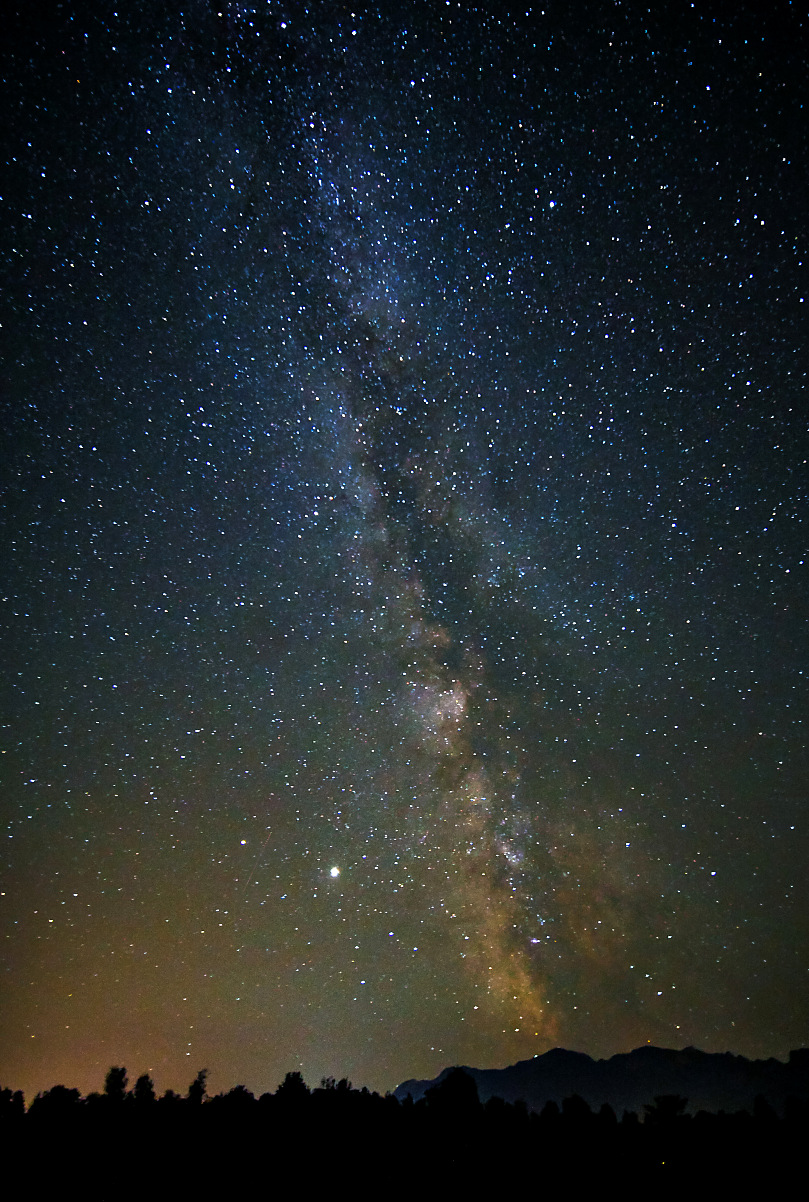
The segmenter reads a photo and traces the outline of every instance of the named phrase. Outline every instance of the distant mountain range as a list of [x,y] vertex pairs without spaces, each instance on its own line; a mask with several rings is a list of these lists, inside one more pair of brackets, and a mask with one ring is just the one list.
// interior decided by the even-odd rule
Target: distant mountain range
[[[687,1112],[752,1110],[755,1098],[760,1095],[781,1114],[787,1097],[809,1098],[809,1047],[791,1052],[787,1063],[776,1059],[752,1060],[728,1053],[706,1053],[692,1047],[681,1050],[646,1046],[599,1061],[585,1054],[558,1048],[503,1069],[483,1069],[461,1066],[476,1082],[481,1102],[497,1096],[511,1103],[522,1098],[531,1110],[540,1111],[549,1099],[559,1103],[576,1093],[597,1110],[604,1102],[612,1106],[619,1118],[625,1109],[643,1114],[643,1107],[658,1095],[676,1094],[688,1100]],[[441,1082],[452,1069],[447,1068],[434,1080],[406,1080],[394,1092],[401,1101],[409,1094],[417,1102],[430,1087]]]

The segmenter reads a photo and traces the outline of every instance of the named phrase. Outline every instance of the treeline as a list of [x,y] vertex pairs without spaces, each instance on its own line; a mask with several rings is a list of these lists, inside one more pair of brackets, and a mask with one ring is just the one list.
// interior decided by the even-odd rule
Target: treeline
[[[289,1073],[275,1092],[256,1096],[243,1086],[209,1097],[206,1071],[199,1072],[183,1097],[170,1089],[159,1098],[149,1075],[140,1076],[130,1089],[125,1068],[112,1067],[102,1093],[81,1094],[60,1084],[36,1096],[26,1110],[22,1093],[0,1089],[0,1120],[6,1163],[13,1161],[53,1188],[69,1176],[84,1182],[118,1176],[110,1197],[139,1196],[146,1176],[150,1197],[168,1197],[187,1188],[249,1189],[260,1197],[311,1178],[328,1189],[330,1174],[344,1187],[354,1180],[358,1191],[403,1188],[429,1196],[440,1187],[462,1190],[468,1197],[542,1186],[589,1189],[610,1179],[637,1190],[680,1191],[693,1181],[719,1188],[761,1186],[798,1164],[798,1152],[809,1131],[809,1102],[791,1099],[781,1116],[761,1097],[750,1112],[687,1115],[685,1097],[659,1096],[640,1114],[626,1111],[619,1117],[608,1104],[595,1111],[579,1096],[548,1104],[538,1113],[494,1097],[481,1105],[474,1080],[461,1069],[454,1070],[416,1102],[353,1088],[348,1080],[323,1079],[319,1088],[310,1089],[299,1073]],[[140,1177],[127,1180],[127,1165]]]

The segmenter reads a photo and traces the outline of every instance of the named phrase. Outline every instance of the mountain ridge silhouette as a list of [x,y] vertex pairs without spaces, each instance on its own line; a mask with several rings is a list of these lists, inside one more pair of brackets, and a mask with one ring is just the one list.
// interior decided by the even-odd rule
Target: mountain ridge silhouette
[[576,1093],[596,1109],[606,1102],[619,1114],[624,1110],[639,1112],[657,1096],[676,1094],[687,1099],[689,1113],[752,1110],[757,1097],[762,1097],[781,1115],[788,1097],[809,1099],[809,1048],[792,1050],[786,1062],[776,1059],[753,1060],[729,1052],[709,1053],[690,1046],[681,1050],[645,1045],[626,1053],[618,1053],[606,1059],[595,1059],[584,1053],[557,1048],[501,1069],[480,1069],[465,1065],[448,1067],[431,1080],[410,1079],[400,1084],[393,1093],[401,1102],[409,1094],[415,1102],[456,1068],[461,1068],[476,1081],[481,1102],[495,1096],[509,1102],[524,1101],[530,1110],[540,1111],[547,1101],[559,1103]]

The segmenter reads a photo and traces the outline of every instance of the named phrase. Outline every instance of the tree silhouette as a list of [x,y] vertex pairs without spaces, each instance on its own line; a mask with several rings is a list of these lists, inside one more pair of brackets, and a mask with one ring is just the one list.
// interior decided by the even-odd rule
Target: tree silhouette
[[126,1068],[114,1066],[109,1069],[105,1081],[104,1092],[107,1099],[112,1103],[118,1104],[123,1102],[125,1097],[128,1080]]
[[207,1083],[208,1069],[204,1068],[199,1071],[189,1087],[187,1096],[189,1102],[193,1105],[200,1105],[205,1099],[207,1092]]
[[462,1068],[457,1067],[450,1070],[443,1079],[426,1091],[425,1098],[428,1107],[446,1112],[460,1114],[479,1108],[479,1099],[477,1085],[473,1077]]
[[683,1117],[687,1103],[687,1099],[676,1095],[656,1095],[653,1104],[645,1104],[645,1122],[654,1125],[668,1125]]
[[142,1074],[137,1080],[134,1088],[133,1095],[134,1101],[140,1105],[147,1105],[155,1102],[155,1091],[153,1082],[151,1078],[148,1074]]
[[563,1099],[562,1106],[562,1115],[565,1121],[572,1124],[583,1125],[593,1120],[594,1116],[590,1104],[577,1093]]
[[597,1115],[599,1126],[605,1131],[612,1131],[617,1125],[617,1117],[613,1108],[610,1104],[605,1102],[601,1106]]
[[287,1072],[283,1082],[278,1087],[276,1096],[280,1101],[294,1105],[300,1104],[309,1097],[310,1092],[300,1072]]
[[553,1099],[549,1099],[545,1103],[540,1114],[541,1121],[546,1124],[558,1124],[561,1116],[560,1110],[557,1102]]
[[64,1085],[58,1084],[43,1093],[38,1093],[30,1107],[30,1113],[39,1116],[60,1119],[71,1112],[75,1112],[81,1102],[81,1095],[78,1089],[65,1087]]
[[9,1088],[2,1088],[0,1092],[0,1121],[4,1123],[15,1122],[22,1119],[25,1113],[24,1095],[21,1090],[13,1091]]
[[229,1112],[239,1111],[243,1113],[246,1109],[255,1103],[255,1096],[245,1085],[238,1084],[226,1093],[217,1095],[211,1101],[219,1107],[225,1106]]
[[763,1095],[759,1094],[754,1098],[753,1109],[753,1117],[757,1122],[771,1124],[778,1121],[778,1114]]

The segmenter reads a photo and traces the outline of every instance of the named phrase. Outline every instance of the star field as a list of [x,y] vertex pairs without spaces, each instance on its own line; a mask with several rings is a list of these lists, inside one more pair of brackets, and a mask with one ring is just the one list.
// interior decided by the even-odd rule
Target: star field
[[809,1041],[806,750],[806,21],[794,5],[676,6],[665,14],[621,2],[504,9],[456,4],[197,4],[19,7],[4,41],[2,594],[3,686],[2,1082],[31,1094],[60,1080],[91,1090],[112,1062],[179,1090],[206,1064],[213,1088],[273,1089],[290,1069],[386,1089],[454,1063],[501,1067],[558,1044],[603,1056],[649,1042],[778,1057]]

